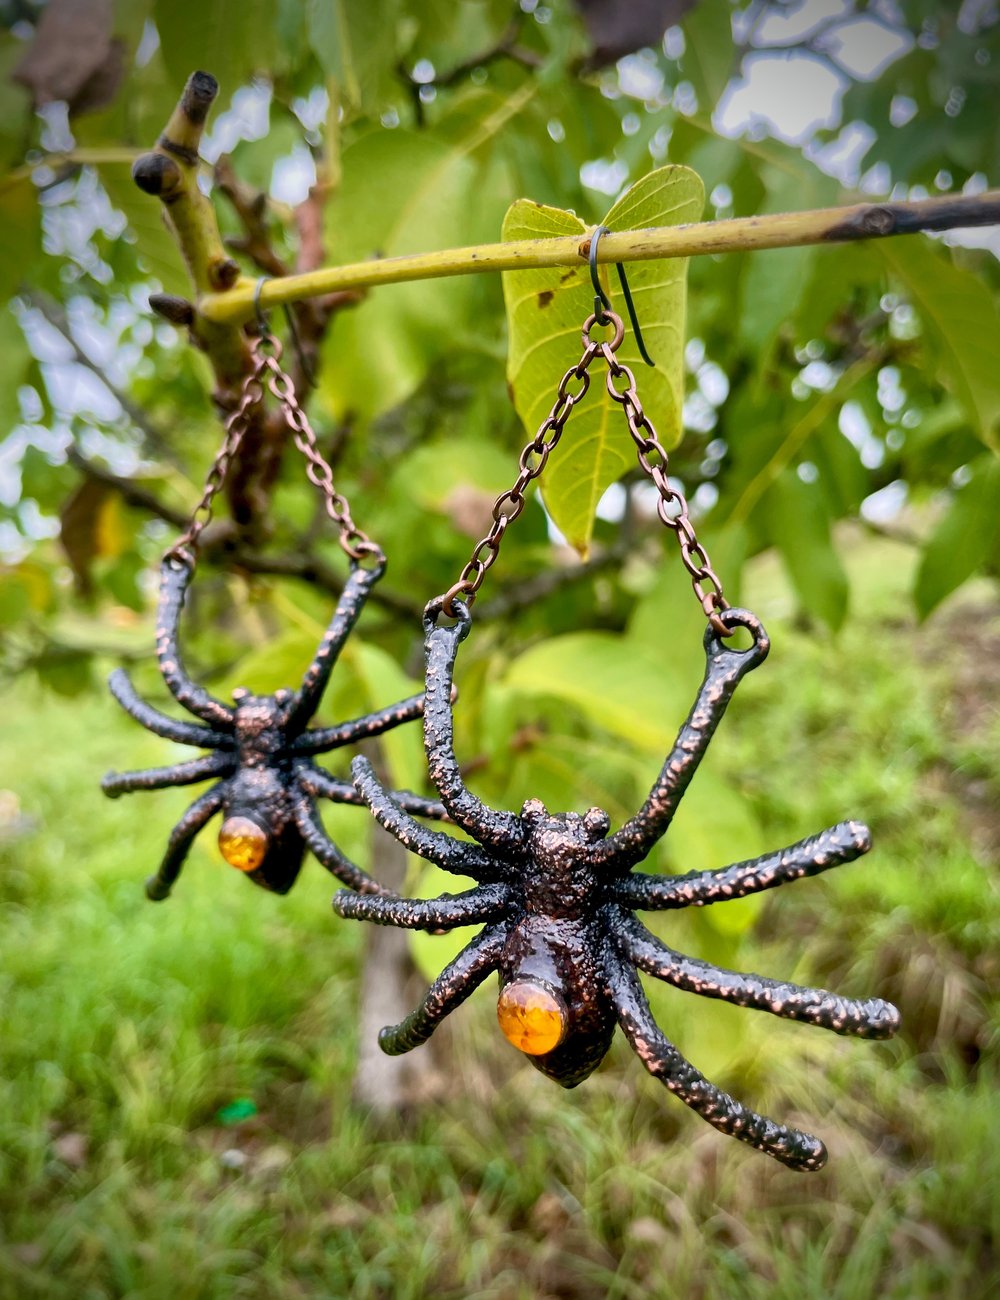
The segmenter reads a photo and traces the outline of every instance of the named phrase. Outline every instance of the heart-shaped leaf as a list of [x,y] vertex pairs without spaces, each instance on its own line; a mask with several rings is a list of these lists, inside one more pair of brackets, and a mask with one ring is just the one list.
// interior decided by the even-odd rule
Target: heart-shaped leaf
[[[592,308],[593,292],[587,266],[504,272],[503,279],[509,337],[508,375],[516,410],[532,435],[550,410],[561,374],[579,357],[580,329]],[[557,527],[582,555],[587,553],[598,503],[606,488],[634,464],[635,454],[620,407],[609,397],[601,377],[581,403],[546,468],[543,491],[546,506]],[[628,277],[647,347],[657,366],[653,370],[643,364],[630,329],[618,353],[620,360],[637,371],[643,405],[666,448],[680,441],[684,386],[683,365],[686,295],[686,258],[630,263]],[[700,178],[688,168],[668,165],[643,177],[616,202],[602,222],[614,232],[695,221],[700,217],[705,196]],[[590,229],[572,213],[520,199],[508,210],[503,227],[504,241],[588,234]]]

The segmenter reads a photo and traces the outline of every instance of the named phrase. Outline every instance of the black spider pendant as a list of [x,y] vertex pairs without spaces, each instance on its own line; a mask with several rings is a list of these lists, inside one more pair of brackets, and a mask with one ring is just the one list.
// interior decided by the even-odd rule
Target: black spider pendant
[[404,846],[441,867],[480,882],[469,892],[426,900],[338,892],[333,903],[340,916],[417,929],[444,930],[476,923],[484,927],[434,982],[420,1007],[398,1025],[381,1030],[380,1043],[388,1054],[401,1054],[419,1045],[494,970],[500,977],[498,1015],[504,1034],[545,1074],[568,1088],[581,1083],[606,1056],[617,1024],[648,1071],[713,1126],[798,1170],[817,1170],[827,1157],[819,1139],[757,1115],[709,1082],[678,1051],[656,1024],[638,977],[640,971],[682,989],[859,1037],[887,1038],[899,1027],[898,1011],[883,1000],[852,1001],[824,991],[725,970],[673,951],[658,941],[633,914],[634,909],[661,910],[708,905],[745,896],[852,861],[871,847],[867,828],[850,821],[761,858],[714,870],[671,876],[632,873],[666,830],[741,677],[764,660],[770,645],[760,622],[748,611],[729,609],[722,616],[726,626],[748,628],[754,643],[748,651],[732,651],[709,627],[705,639],[707,669],[695,703],[642,809],[611,836],[606,812],[550,814],[536,798],[525,803],[520,814],[489,809],[463,785],[453,750],[451,683],[457,648],[470,629],[469,611],[459,603],[455,626],[435,626],[440,600],[428,606],[425,736],[430,775],[452,820],[477,841],[473,845],[419,825],[378,781],[365,758],[354,759],[355,787],[378,819]]
[[[331,621],[299,688],[261,697],[236,689],[232,708],[215,698],[186,675],[178,649],[178,624],[194,566],[173,556],[163,561],[156,634],[159,669],[174,699],[208,726],[174,720],[142,701],[124,670],[115,670],[108,685],[121,706],[147,729],[167,739],[213,751],[206,755],[167,767],[106,775],[101,788],[111,797],[134,791],[193,784],[215,777],[215,784],[193,802],[170,834],[167,851],[156,874],[148,879],[145,891],[152,900],[166,899],[182,868],[194,837],[217,812],[225,814],[218,840],[224,859],[260,886],[280,894],[288,892],[297,878],[307,846],[325,867],[353,889],[380,894],[383,889],[339,853],[323,831],[314,802],[316,797],[357,805],[363,802],[350,783],[335,779],[311,761],[315,755],[374,736],[423,714],[424,695],[414,696],[388,708],[329,728],[307,729],[344,642],[359,617],[369,593],[384,571],[384,559],[369,570],[354,563]],[[443,816],[442,806],[407,792],[396,792],[399,807],[424,816]]]

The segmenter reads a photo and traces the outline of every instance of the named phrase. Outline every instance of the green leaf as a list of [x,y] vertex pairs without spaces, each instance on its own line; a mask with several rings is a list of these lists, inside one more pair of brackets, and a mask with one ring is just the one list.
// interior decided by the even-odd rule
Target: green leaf
[[29,177],[12,174],[0,181],[0,227],[3,231],[3,256],[0,260],[0,303],[9,299],[30,276],[32,267],[41,251],[41,218],[35,188]]
[[[729,857],[744,860],[761,855],[766,849],[762,827],[750,804],[732,787],[720,780],[706,780],[704,767],[689,787],[664,839],[666,855],[672,869],[679,874],[694,870],[705,870],[726,865]],[[744,899],[728,901],[725,906],[705,909],[705,919],[711,928],[724,935],[736,936],[749,930],[766,901],[766,896],[759,894]]]
[[729,0],[699,0],[690,13],[686,15],[682,23],[685,39],[685,50],[682,61],[683,71],[693,84],[702,112],[709,116],[718,102],[729,81],[734,62],[735,52],[731,26],[732,8]]
[[160,40],[162,57],[168,71],[180,88],[193,71],[203,69],[211,73],[219,82],[223,103],[256,72],[270,67],[274,52],[275,0],[154,0],[153,13]]
[[24,335],[11,307],[0,303],[0,354],[4,359],[4,383],[0,395],[0,439],[4,438],[21,419],[21,410],[18,394],[18,387],[27,380],[31,359]]
[[0,36],[0,169],[6,169],[22,156],[31,113],[31,103],[26,89],[11,79],[11,74],[17,64],[24,56],[25,44],[4,31]]
[[996,340],[1000,335],[1000,316],[993,294],[981,278],[955,264],[949,256],[936,250],[929,241],[918,239],[879,241],[876,246],[921,317],[928,334],[928,359],[935,365],[941,379],[963,405],[980,438],[995,452],[1000,452],[1000,369],[996,356]]
[[914,598],[920,617],[925,617],[947,596],[958,587],[989,558],[1000,543],[1000,462],[993,455],[984,455],[973,464],[968,484],[956,492],[951,506],[938,523],[923,552],[916,579]]
[[[658,752],[671,743],[689,702],[670,669],[670,656],[675,652],[673,646],[656,651],[612,633],[582,632],[559,636],[536,645],[513,661],[503,683],[523,696],[551,696],[569,701],[594,721],[633,744]],[[675,653],[684,653],[685,647],[678,647]]]
[[[746,258],[742,279],[742,297],[737,336],[746,349],[759,358],[762,369],[770,359],[776,341],[783,327],[794,321],[812,277],[818,251],[814,246],[759,251]],[[762,215],[825,205],[833,201],[837,188],[836,183],[815,170],[798,165],[789,168],[768,165],[759,172],[768,192],[759,210]]]
[[[325,214],[329,248],[334,262],[347,262],[377,255],[392,256],[460,243],[463,232],[462,212],[471,199],[476,168],[465,152],[426,134],[377,130],[343,152],[341,188]],[[393,408],[420,384],[434,356],[451,336],[449,316],[454,300],[454,283],[438,283],[396,285],[369,295],[358,308],[338,315],[324,349],[328,362],[323,368],[323,393],[340,419],[349,413],[365,418]],[[388,194],[396,196],[393,204],[385,201]]]
[[[501,177],[478,162],[474,155],[527,101],[531,87],[502,100],[490,95],[479,106],[485,110],[455,141],[427,129],[420,132],[378,129],[364,135],[343,152],[341,186],[325,213],[326,242],[331,260],[338,263],[445,248],[494,238],[503,205]],[[367,420],[399,404],[418,387],[435,361],[471,334],[476,314],[473,307],[495,290],[472,277],[392,285],[377,290],[355,309],[338,314],[325,342],[321,394],[338,419],[350,414]]]
[[833,543],[823,494],[818,483],[804,483],[793,470],[787,470],[777,477],[763,498],[760,513],[766,524],[771,541],[779,550],[788,573],[804,607],[835,631],[841,626],[847,613],[848,595],[848,579]]
[[399,83],[392,83],[397,59],[395,41],[400,5],[398,0],[367,0],[363,3],[351,3],[347,0],[310,0],[307,10],[307,28],[310,45],[326,75],[336,83],[341,103],[357,112],[363,105],[376,112],[381,102]]
[[[508,376],[517,412],[529,433],[534,434],[551,407],[560,376],[579,358],[579,330],[592,309],[593,293],[586,263],[576,267],[505,272],[503,278],[509,336]],[[606,488],[635,463],[635,452],[619,405],[608,396],[599,365],[589,394],[573,414],[565,435],[550,458],[543,485],[544,502],[558,528],[581,554],[587,554],[598,502]],[[644,367],[630,330],[617,355],[623,363],[637,369],[644,408],[667,448],[681,440],[684,387],[683,362],[686,296],[686,258],[631,263],[629,280],[649,352],[656,362],[656,369]],[[685,167],[667,166],[645,176],[614,204],[602,223],[616,231],[697,221],[703,207],[703,187],[697,175]],[[573,214],[520,199],[509,209],[503,225],[503,239],[512,240],[586,234],[588,228]]]

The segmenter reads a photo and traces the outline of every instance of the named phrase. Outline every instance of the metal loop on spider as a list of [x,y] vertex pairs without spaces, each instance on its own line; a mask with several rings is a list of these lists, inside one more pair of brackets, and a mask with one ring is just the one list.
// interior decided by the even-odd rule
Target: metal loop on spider
[[710,622],[704,634],[704,644],[706,655],[711,656],[728,655],[738,659],[746,658],[750,660],[748,667],[755,667],[764,661],[770,651],[770,640],[761,622],[751,611],[740,608],[727,608],[717,612],[716,616],[730,635],[741,627],[747,630],[753,638],[753,645],[745,651],[740,651],[726,645]]
[[[348,553],[350,557],[350,568],[352,572],[361,569],[380,577],[384,574],[387,566],[387,558],[380,545],[363,536],[359,541],[351,543]],[[368,570],[364,563],[365,559],[370,557],[373,561],[372,567]]]
[[183,572],[192,573],[196,564],[196,557],[194,551],[188,546],[181,544],[176,544],[164,553],[162,560],[163,565],[171,567],[174,571],[179,573]]
[[469,602],[456,600],[462,589],[461,582],[447,592],[432,599],[425,607],[423,618],[425,634],[430,635],[438,626],[438,620],[443,613],[448,617],[453,617],[457,620],[452,630],[457,633],[459,640],[464,640],[471,629],[471,613]]

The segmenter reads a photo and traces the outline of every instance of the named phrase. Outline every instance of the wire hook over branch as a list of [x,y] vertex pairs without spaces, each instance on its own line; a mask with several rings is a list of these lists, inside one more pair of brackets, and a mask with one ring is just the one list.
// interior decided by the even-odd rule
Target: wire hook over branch
[[[600,282],[597,259],[598,244],[602,235],[611,231],[607,226],[601,225],[596,228],[590,240],[589,263],[591,278],[595,294],[594,305],[594,314],[599,324],[607,324],[606,312],[612,311],[612,304]],[[655,369],[655,363],[649,355],[644,343],[623,264],[618,262],[615,264],[639,352],[644,362]]]

